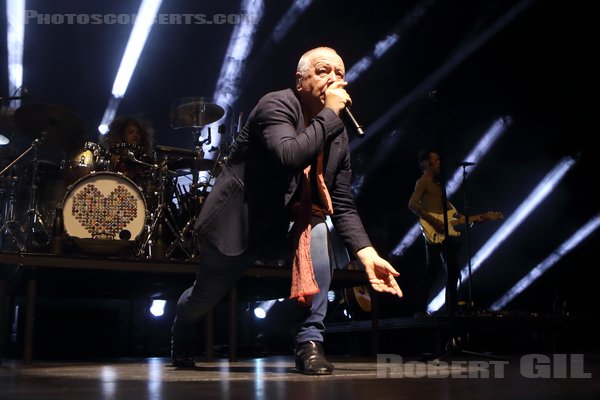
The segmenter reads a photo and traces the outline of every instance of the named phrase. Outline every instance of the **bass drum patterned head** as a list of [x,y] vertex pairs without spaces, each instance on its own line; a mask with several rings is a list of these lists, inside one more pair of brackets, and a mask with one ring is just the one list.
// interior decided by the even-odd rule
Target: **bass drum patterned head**
[[107,172],[100,172],[91,174],[78,180],[68,189],[63,202],[63,212],[64,230],[67,237],[74,240],[77,245],[88,251],[102,253],[116,251],[124,247],[132,246],[144,231],[147,215],[146,201],[140,189],[129,179],[117,173]]

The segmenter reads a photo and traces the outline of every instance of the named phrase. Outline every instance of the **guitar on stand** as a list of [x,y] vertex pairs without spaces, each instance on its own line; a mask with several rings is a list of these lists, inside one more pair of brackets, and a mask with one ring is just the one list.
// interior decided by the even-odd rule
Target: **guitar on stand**
[[[436,230],[434,226],[423,218],[420,218],[419,221],[422,232],[427,242],[434,244],[442,243],[445,238],[445,234]],[[462,234],[454,228],[456,227],[465,224],[466,220],[465,216],[453,209],[447,211],[448,227],[448,235],[451,236],[456,237]],[[502,219],[505,216],[500,212],[489,211],[484,213],[469,216],[469,224]],[[440,213],[428,213],[434,218],[443,223],[444,215]]]

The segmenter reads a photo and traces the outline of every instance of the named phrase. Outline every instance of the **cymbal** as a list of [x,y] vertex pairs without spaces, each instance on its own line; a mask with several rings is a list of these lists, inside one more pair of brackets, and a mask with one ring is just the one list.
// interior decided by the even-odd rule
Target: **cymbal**
[[184,99],[182,103],[171,109],[170,115],[171,125],[175,129],[179,128],[202,127],[212,123],[220,119],[224,114],[224,109],[220,106],[213,103],[207,102],[202,98],[189,98],[191,101]]
[[194,150],[192,150],[184,148],[178,148],[167,146],[160,145],[156,145],[155,148],[156,151],[159,152],[169,155],[185,156],[190,157],[194,157]]
[[46,143],[68,149],[80,147],[85,142],[85,130],[79,117],[74,113],[64,108],[57,105],[46,103],[35,103],[22,106],[15,111],[14,116],[17,131],[33,139],[44,137]]
[[[178,157],[167,160],[167,165],[169,170],[193,169],[194,161],[196,161],[192,158],[182,157]],[[198,171],[208,170],[212,170],[215,165],[215,161],[208,159],[198,160]]]
[[6,108],[3,106],[0,110],[0,146],[6,145],[10,143],[10,137],[5,135],[14,133],[15,128],[14,119],[14,108]]

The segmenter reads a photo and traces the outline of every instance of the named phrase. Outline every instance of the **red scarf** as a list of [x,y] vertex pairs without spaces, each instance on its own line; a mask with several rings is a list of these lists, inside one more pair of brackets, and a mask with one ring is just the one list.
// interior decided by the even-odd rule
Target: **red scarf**
[[297,298],[298,302],[303,305],[310,306],[312,302],[312,296],[320,291],[317,283],[314,274],[310,251],[311,217],[314,215],[322,218],[333,213],[332,201],[326,186],[323,175],[323,153],[320,153],[317,160],[316,183],[317,190],[322,207],[315,205],[312,201],[310,175],[311,165],[304,169],[301,185],[301,193],[299,202],[295,203],[293,207],[296,217],[294,227],[296,243],[295,254],[292,266],[292,282],[290,299]]

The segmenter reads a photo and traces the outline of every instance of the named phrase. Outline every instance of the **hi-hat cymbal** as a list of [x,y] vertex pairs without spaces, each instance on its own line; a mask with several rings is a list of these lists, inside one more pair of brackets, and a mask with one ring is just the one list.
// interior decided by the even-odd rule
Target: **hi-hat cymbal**
[[176,129],[179,128],[193,128],[202,127],[217,121],[224,115],[224,109],[217,104],[208,102],[202,98],[184,98],[179,105],[173,107],[170,113],[171,126]]
[[171,146],[156,145],[155,148],[156,151],[162,153],[169,155],[188,157],[194,157],[195,152],[194,151],[194,150],[183,148],[169,147]]
[[79,117],[74,113],[62,107],[53,104],[43,103],[36,103],[22,106],[15,111],[14,116],[17,131],[33,139],[44,137],[46,143],[60,147],[64,149],[71,149],[80,147],[85,142],[85,130]]

